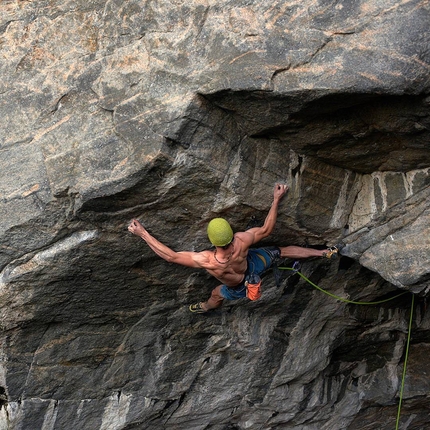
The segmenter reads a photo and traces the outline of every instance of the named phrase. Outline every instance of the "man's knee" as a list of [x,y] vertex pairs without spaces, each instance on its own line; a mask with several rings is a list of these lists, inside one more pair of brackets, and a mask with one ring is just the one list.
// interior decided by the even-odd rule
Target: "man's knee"
[[211,294],[211,298],[218,300],[224,300],[224,298],[221,293],[222,285],[220,285],[218,286],[212,290]]
[[216,308],[221,306],[223,302],[224,298],[221,294],[221,291],[222,285],[220,285],[212,290],[210,298],[205,302],[202,304],[203,308],[203,309],[208,310]]
[[267,247],[267,249],[273,261],[274,260],[279,259],[281,256],[281,251],[279,247],[275,246],[269,246],[271,247]]

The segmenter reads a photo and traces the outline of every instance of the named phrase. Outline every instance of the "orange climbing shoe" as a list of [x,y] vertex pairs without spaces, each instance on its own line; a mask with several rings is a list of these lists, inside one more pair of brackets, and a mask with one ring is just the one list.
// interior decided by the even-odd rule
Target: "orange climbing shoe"
[[197,304],[192,304],[189,306],[189,310],[194,313],[206,313],[207,311],[202,308],[201,303],[195,303]]
[[329,259],[335,259],[338,257],[339,253],[340,250],[338,245],[337,245],[327,249],[323,254],[323,257]]

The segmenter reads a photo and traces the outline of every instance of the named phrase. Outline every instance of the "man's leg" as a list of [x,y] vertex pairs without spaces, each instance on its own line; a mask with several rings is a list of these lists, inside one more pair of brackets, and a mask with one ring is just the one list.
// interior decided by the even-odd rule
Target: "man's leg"
[[206,311],[208,310],[217,308],[221,306],[223,302],[224,298],[221,294],[221,291],[222,285],[220,285],[213,289],[210,297],[207,301],[200,304],[202,308]]
[[330,258],[334,253],[331,249],[321,250],[296,246],[289,246],[285,247],[281,247],[279,248],[281,252],[281,257],[287,258],[300,259],[312,257],[325,257]]

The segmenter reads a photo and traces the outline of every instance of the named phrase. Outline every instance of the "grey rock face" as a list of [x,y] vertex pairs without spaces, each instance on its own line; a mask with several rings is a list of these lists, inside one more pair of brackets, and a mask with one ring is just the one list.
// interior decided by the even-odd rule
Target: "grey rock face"
[[[411,305],[411,292],[415,294],[412,335],[404,389],[401,428],[425,430],[429,425],[428,351],[430,347],[430,313],[427,308],[430,273],[429,196],[430,170],[430,64],[429,5],[427,1],[260,2],[64,1],[5,2],[0,3],[0,322],[1,328],[0,429],[155,429],[209,429],[382,430],[395,428]],[[145,244],[127,232],[127,223],[136,216],[160,240],[174,249],[202,250],[208,247],[206,224],[214,216],[226,216],[236,230],[245,229],[251,217],[262,223],[270,205],[273,185],[281,180],[291,187],[280,208],[276,230],[265,243],[325,246],[344,241],[343,257],[333,262],[317,260],[302,262],[302,274],[331,294],[364,303],[394,298],[378,305],[349,305],[317,290],[288,270],[279,289],[270,273],[263,280],[264,295],[257,303],[241,299],[205,316],[189,314],[187,304],[207,298],[216,281],[204,273],[172,265],[155,256]]]

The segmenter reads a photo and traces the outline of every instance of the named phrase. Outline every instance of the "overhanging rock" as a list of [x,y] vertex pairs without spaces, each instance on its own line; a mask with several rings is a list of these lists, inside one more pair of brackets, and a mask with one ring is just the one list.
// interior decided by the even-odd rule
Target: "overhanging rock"
[[429,426],[428,380],[424,377],[430,341],[430,316],[426,306],[430,270],[429,231],[429,12],[428,1],[258,2],[76,1],[2,2],[0,18],[0,294],[1,310],[0,428],[19,429],[247,429],[392,429],[395,424],[410,302],[408,293],[381,306],[357,307],[341,303],[316,291],[296,276],[287,277],[280,288],[267,276],[261,301],[230,303],[203,319],[187,312],[188,304],[206,298],[217,283],[205,274],[167,264],[126,231],[129,220],[137,216],[154,235],[174,249],[203,250],[208,244],[204,228],[213,215],[227,216],[236,230],[245,228],[251,218],[262,221],[267,214],[275,181],[286,181],[291,188],[281,207],[271,243],[323,246],[345,241],[344,257],[338,262],[308,261],[301,269],[312,281],[334,294],[364,301],[395,297],[401,289],[418,293],[408,371],[404,395],[404,428],[415,429]]

